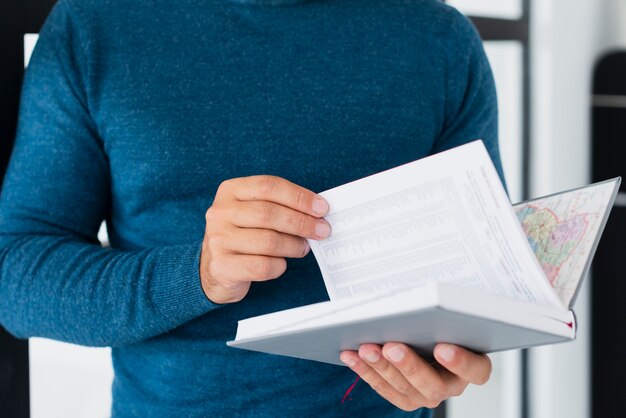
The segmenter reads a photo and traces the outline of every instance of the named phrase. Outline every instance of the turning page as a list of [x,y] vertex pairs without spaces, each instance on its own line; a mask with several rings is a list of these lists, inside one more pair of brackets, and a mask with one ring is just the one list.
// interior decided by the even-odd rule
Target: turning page
[[476,289],[516,299],[558,306],[562,304],[548,282],[528,242],[482,141],[474,142],[346,184],[322,193],[329,203],[330,211],[326,218],[332,227],[331,236],[325,240],[309,242],[319,265],[331,300],[410,287],[434,281],[448,282],[460,287]]
[[578,188],[527,201],[514,205],[514,209],[548,281],[554,288],[565,307],[571,307],[585,275],[588,271],[621,182],[619,177]]

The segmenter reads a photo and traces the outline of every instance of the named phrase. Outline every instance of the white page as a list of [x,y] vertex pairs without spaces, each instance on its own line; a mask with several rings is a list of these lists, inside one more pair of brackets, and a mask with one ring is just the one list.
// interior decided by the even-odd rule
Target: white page
[[449,282],[457,286],[478,289],[512,298],[559,306],[563,306],[549,284],[526,239],[482,141],[475,142],[322,192],[332,208],[326,218],[332,226],[332,235],[324,241],[309,241],[320,268],[331,300],[410,287],[434,281]]

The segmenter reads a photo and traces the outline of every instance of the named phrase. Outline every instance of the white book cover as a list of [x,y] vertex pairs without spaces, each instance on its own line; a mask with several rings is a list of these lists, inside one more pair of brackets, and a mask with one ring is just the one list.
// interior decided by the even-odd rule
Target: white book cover
[[309,241],[323,277],[331,301],[296,308],[239,321],[237,336],[229,346],[338,364],[341,350],[354,350],[364,343],[405,342],[427,357],[437,342],[455,343],[479,352],[491,352],[560,342],[575,339],[576,331],[574,316],[570,308],[582,280],[588,269],[622,179],[617,178],[518,204],[511,204],[482,141],[474,142],[349,183],[321,193],[329,203],[330,211],[326,217],[332,228],[332,235],[324,241]]

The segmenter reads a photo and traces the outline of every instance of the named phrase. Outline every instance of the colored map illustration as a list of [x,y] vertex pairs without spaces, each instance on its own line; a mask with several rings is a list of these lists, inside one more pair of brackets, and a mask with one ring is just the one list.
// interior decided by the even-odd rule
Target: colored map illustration
[[608,204],[615,188],[615,182],[603,182],[586,187],[521,203],[513,206],[536,257],[548,280],[559,295],[565,306],[569,306],[589,265],[599,238],[599,232],[604,223]]
[[585,213],[576,215],[568,219],[559,219],[558,215],[548,208],[537,207],[530,205],[517,212],[518,217],[522,223],[523,228],[534,251],[549,281],[554,285],[561,267],[566,262],[582,239],[589,223],[589,215]]

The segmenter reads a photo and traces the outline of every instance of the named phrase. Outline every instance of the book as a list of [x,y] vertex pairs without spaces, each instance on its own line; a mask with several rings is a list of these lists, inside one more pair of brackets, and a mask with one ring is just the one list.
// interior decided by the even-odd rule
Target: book
[[478,140],[461,146],[345,184],[321,193],[329,203],[330,211],[326,217],[332,228],[332,235],[324,241],[309,241],[331,300],[240,320],[235,339],[226,343],[232,347],[341,365],[339,355],[342,350],[356,350],[363,343],[404,342],[429,359],[438,342],[454,343],[482,354],[570,341],[576,337],[576,321],[572,307],[581,284],[588,271],[621,182],[619,177],[512,205],[483,143]]

